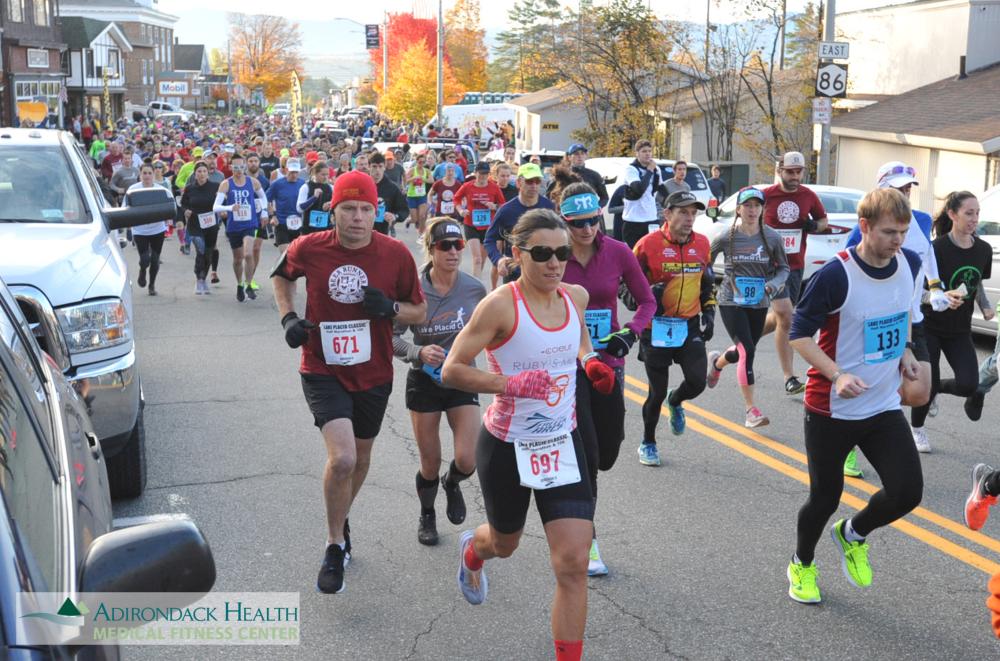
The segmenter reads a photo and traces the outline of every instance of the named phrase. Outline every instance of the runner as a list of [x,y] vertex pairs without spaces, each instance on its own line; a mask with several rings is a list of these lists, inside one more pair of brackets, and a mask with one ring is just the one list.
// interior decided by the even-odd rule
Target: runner
[[394,151],[390,149],[384,153],[386,167],[385,172],[385,176],[397,186],[402,191],[404,184],[403,182],[405,175],[405,170],[401,164],[397,163]]
[[[334,229],[300,237],[282,254],[271,275],[275,298],[289,347],[302,347],[301,375],[304,394],[327,449],[323,486],[328,532],[325,555],[317,580],[317,588],[326,594],[344,591],[344,569],[351,554],[348,514],[368,471],[372,446],[381,426],[392,385],[392,323],[415,324],[424,321],[426,310],[413,257],[402,243],[372,231],[378,198],[374,181],[367,174],[350,172],[338,178],[333,195]],[[305,318],[299,318],[294,310],[295,280],[305,277],[306,283]]]
[[316,162],[310,169],[311,179],[299,189],[299,195],[297,203],[297,210],[302,216],[303,222],[301,234],[305,235],[330,229],[330,218],[334,188],[328,181],[328,168],[325,162]]
[[[486,413],[477,443],[476,462],[488,523],[461,534],[458,584],[468,603],[481,604],[487,596],[488,585],[483,563],[489,559],[510,557],[520,542],[532,493],[544,527],[557,584],[552,609],[552,629],[557,659],[580,659],[586,619],[587,590],[586,579],[588,541],[592,539],[593,500],[589,480],[582,477],[587,468],[585,449],[575,421],[575,375],[578,359],[599,391],[606,394],[614,387],[614,371],[596,357],[582,319],[589,295],[582,287],[560,284],[565,265],[572,251],[565,223],[551,210],[534,210],[521,217],[511,236],[514,259],[520,262],[521,275],[516,282],[492,292],[477,309],[445,359],[443,378],[445,385],[468,391],[494,393],[496,397]],[[473,368],[472,361],[485,348],[489,372]]]
[[[598,196],[601,208],[607,205],[609,198],[605,185],[603,175],[585,166],[588,153],[587,147],[580,143],[574,143],[566,151],[566,161],[570,167],[572,172],[578,175],[581,181],[588,184]],[[551,185],[546,194],[551,198]]]
[[483,244],[487,231],[492,223],[498,209],[505,204],[504,196],[497,184],[489,179],[490,170],[489,164],[483,161],[476,165],[474,179],[463,184],[455,195],[455,202],[464,218],[465,236],[472,255],[472,274],[478,279],[481,275],[484,263],[487,257],[486,249]]
[[[644,436],[638,450],[640,464],[658,467],[661,463],[658,451],[655,432],[664,400],[668,407],[672,434],[681,436],[687,427],[682,403],[702,393],[706,385],[707,363],[705,344],[713,336],[715,315],[714,278],[711,269],[709,241],[705,236],[692,231],[696,210],[705,210],[704,206],[691,192],[677,192],[667,198],[663,227],[639,239],[633,249],[657,303],[656,316],[641,333],[639,359],[644,362],[649,388],[642,410]],[[674,362],[681,367],[684,379],[678,387],[668,390],[668,369]]]
[[966,500],[964,510],[964,517],[966,525],[973,530],[981,530],[989,517],[989,508],[995,505],[1000,494],[1000,471],[995,470],[992,466],[982,463],[977,463],[972,470],[972,489]]
[[[902,412],[899,393],[900,379],[917,380],[919,367],[911,349],[909,314],[916,279],[920,272],[919,256],[901,247],[912,215],[909,203],[900,192],[887,187],[869,192],[857,206],[863,241],[855,248],[846,249],[826,263],[812,278],[796,310],[791,333],[793,347],[811,365],[805,397],[805,443],[810,479],[810,493],[798,516],[796,552],[788,566],[789,596],[800,603],[818,603],[821,599],[813,551],[828,520],[838,508],[843,488],[843,463],[850,449],[857,444],[878,473],[884,487],[852,518],[835,522],[830,531],[848,581],[859,588],[872,584],[866,536],[900,518],[917,506],[922,498],[922,468]],[[812,337],[819,332],[818,344]]]
[[[979,203],[974,195],[966,191],[951,192],[945,200],[944,207],[935,218],[933,247],[942,283],[950,300],[950,308],[938,313],[928,306],[923,307],[925,336],[931,368],[931,398],[942,392],[967,399],[975,394],[978,387],[979,362],[972,339],[971,324],[974,301],[983,281],[990,279],[993,258],[991,246],[976,235],[979,219]],[[912,435],[918,451],[927,454],[932,451],[924,425],[929,409],[929,404],[912,408],[911,414]],[[953,370],[954,378],[941,379],[939,365],[942,352]],[[991,307],[986,307],[984,315],[989,321],[993,316]]]
[[503,277],[504,282],[512,282],[519,277],[517,262],[513,257],[510,235],[520,218],[528,211],[536,208],[554,210],[554,206],[550,200],[540,194],[543,178],[541,170],[536,164],[526,163],[519,168],[517,182],[519,192],[517,197],[502,205],[486,233],[483,242],[490,260],[497,267],[499,276]]
[[395,184],[385,176],[386,166],[386,159],[381,153],[374,153],[369,160],[370,174],[376,183],[379,201],[375,225],[375,230],[383,234],[390,235],[395,235],[394,225],[398,222],[407,220],[409,213],[406,198]]
[[497,162],[493,168],[492,175],[497,184],[504,196],[505,201],[509,201],[518,195],[518,189],[514,179],[512,177],[513,171],[510,165],[504,162]]
[[426,166],[428,151],[417,155],[413,166],[407,170],[404,182],[407,186],[406,193],[408,206],[412,213],[412,221],[416,226],[418,234],[423,235],[427,214],[427,191],[433,180],[433,171]]
[[462,223],[463,218],[456,205],[455,196],[463,184],[456,179],[456,171],[450,168],[445,171],[445,175],[442,179],[435,181],[431,188],[429,203],[431,209],[436,216],[448,216]]
[[823,231],[827,225],[827,214],[817,195],[801,183],[806,164],[803,155],[798,152],[788,152],[783,156],[778,168],[780,182],[765,189],[764,222],[781,235],[790,270],[784,289],[771,300],[771,308],[765,324],[764,335],[774,332],[777,353],[785,381],[785,392],[790,395],[802,393],[806,386],[793,374],[793,352],[789,343],[789,334],[793,310],[799,298],[804,268],[804,259],[808,234]]
[[286,174],[272,182],[267,191],[267,197],[273,211],[270,222],[274,228],[275,242],[280,252],[284,253],[291,242],[300,235],[303,225],[301,213],[298,209],[298,202],[301,189],[307,184],[299,178],[301,167],[298,159],[286,159],[285,166]]
[[657,213],[656,195],[664,192],[661,169],[652,158],[652,143],[648,140],[638,140],[635,145],[636,159],[625,168],[623,183],[626,187],[624,194],[623,229],[623,239],[632,249],[644,235],[658,231],[661,224]]
[[195,295],[212,294],[206,281],[211,257],[216,245],[219,229],[218,219],[213,209],[219,185],[208,180],[208,166],[203,163],[198,163],[194,171],[194,178],[190,180],[182,193],[180,207],[187,222],[188,234],[195,248],[194,272],[196,276]]
[[745,402],[745,427],[752,428],[767,425],[769,420],[754,403],[754,362],[756,346],[762,334],[770,299],[780,292],[788,276],[788,267],[780,235],[760,222],[765,201],[765,194],[752,186],[740,190],[737,196],[736,219],[728,232],[718,236],[711,242],[711,264],[721,252],[724,256],[724,274],[718,297],[719,310],[724,325],[734,344],[723,352],[713,351],[709,353],[708,387],[713,388],[717,385],[723,368],[731,363],[737,365],[737,379]]
[[[139,287],[146,287],[148,270],[148,296],[156,296],[155,282],[160,266],[160,256],[167,227],[167,219],[133,227],[132,232],[135,244],[138,251],[140,268],[137,283]],[[140,200],[138,194],[143,191],[153,190],[160,191],[173,203],[173,197],[169,190],[154,183],[154,170],[152,164],[145,162],[140,170],[140,181],[130,186],[123,197],[122,207],[136,206],[149,203],[146,199]],[[174,218],[172,213],[170,219]]]
[[238,284],[236,295],[237,301],[242,302],[248,297],[252,300],[256,299],[256,291],[248,286],[248,282],[244,278],[252,275],[256,267],[252,250],[252,244],[256,231],[267,218],[267,199],[259,180],[246,176],[246,161],[241,154],[233,154],[230,160],[233,175],[220,185],[213,210],[222,214],[222,218],[226,220],[226,235],[233,253],[233,270]]
[[[420,456],[420,468],[416,476],[416,488],[421,507],[417,539],[423,545],[435,545],[438,541],[434,503],[440,482],[444,489],[447,501],[446,514],[453,525],[464,523],[467,509],[459,485],[475,471],[475,441],[479,424],[479,395],[444,387],[441,383],[441,368],[454,340],[486,293],[482,283],[459,269],[465,243],[461,224],[450,218],[438,217],[430,220],[424,236],[425,264],[421,271],[420,285],[427,299],[428,313],[426,321],[408,326],[397,323],[393,340],[394,355],[412,364],[407,376],[406,400]],[[440,423],[444,411],[454,439],[454,457],[442,479],[438,477],[441,463]],[[413,343],[406,341],[403,336],[408,327],[413,333]]]
[[[599,353],[599,358],[615,371],[615,388],[608,394],[599,393],[581,371],[576,371],[577,421],[585,446],[591,488],[596,507],[598,470],[609,471],[615,464],[625,435],[624,358],[655,313],[656,303],[636,258],[626,245],[608,237],[597,228],[603,220],[599,198],[587,183],[574,183],[563,190],[560,212],[570,231],[572,254],[566,265],[563,281],[585,287],[590,297],[584,317],[592,345]],[[639,305],[631,321],[623,326],[619,324],[617,294],[619,281],[623,281]],[[590,576],[606,575],[609,571],[600,554],[595,531],[589,557],[588,572]]]
[[[967,416],[973,421],[978,421],[982,414],[985,397],[1000,380],[1000,374],[998,374],[998,361],[1000,361],[1000,334],[998,334],[993,353],[985,358],[980,364],[979,371],[979,382],[976,392],[966,399],[964,406]],[[1000,317],[1000,301],[998,301],[995,311],[993,317]],[[986,310],[982,308],[982,314],[986,317]]]

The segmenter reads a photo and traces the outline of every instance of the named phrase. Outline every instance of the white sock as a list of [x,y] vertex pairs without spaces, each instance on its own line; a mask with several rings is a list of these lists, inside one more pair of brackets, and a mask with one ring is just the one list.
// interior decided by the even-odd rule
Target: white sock
[[[342,550],[346,550],[346,542],[337,544],[341,549]],[[334,542],[328,538],[327,543],[326,543],[328,548],[331,545],[336,543]]]
[[849,519],[844,523],[842,531],[845,539],[849,542],[862,542],[866,539],[854,531],[851,519]]

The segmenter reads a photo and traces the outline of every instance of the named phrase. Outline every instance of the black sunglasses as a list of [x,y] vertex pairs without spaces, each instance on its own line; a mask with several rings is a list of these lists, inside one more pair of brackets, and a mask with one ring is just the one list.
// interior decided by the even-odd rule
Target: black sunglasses
[[565,221],[569,227],[576,229],[582,229],[596,225],[601,221],[601,216],[599,215],[589,218],[575,219],[571,220],[567,219]]
[[551,259],[553,255],[561,262],[567,262],[572,252],[572,248],[568,244],[557,248],[553,248],[546,246],[535,246],[528,248],[525,246],[519,246],[522,250],[528,252],[534,262],[543,263],[547,262]]
[[461,239],[457,239],[453,240],[440,240],[434,244],[435,249],[442,252],[448,252],[454,249],[460,251],[464,249],[465,245],[465,241]]

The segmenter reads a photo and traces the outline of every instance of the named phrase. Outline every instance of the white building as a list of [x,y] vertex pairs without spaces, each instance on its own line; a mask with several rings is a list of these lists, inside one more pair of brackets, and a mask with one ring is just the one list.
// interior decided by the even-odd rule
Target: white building
[[570,84],[561,84],[535,92],[522,95],[504,104],[515,110],[514,128],[516,145],[521,149],[536,151],[544,149],[553,150],[564,150],[575,141],[571,132],[589,127],[586,110],[581,106],[575,89]]
[[123,56],[134,49],[119,27],[114,23],[87,18],[66,16],[61,19],[63,35],[69,50],[69,74],[66,83],[70,113],[102,117],[102,105],[106,80],[113,117],[120,116],[123,105],[123,98],[127,84]]

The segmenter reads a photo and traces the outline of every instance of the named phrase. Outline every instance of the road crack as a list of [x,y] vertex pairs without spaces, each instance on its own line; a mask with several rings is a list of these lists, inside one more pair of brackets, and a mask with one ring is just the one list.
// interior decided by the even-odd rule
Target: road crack
[[403,659],[412,659],[416,654],[420,639],[431,634],[436,623],[443,617],[447,615],[453,614],[457,607],[458,603],[453,603],[449,609],[440,612],[430,620],[425,630],[418,632],[414,638],[410,651]]

